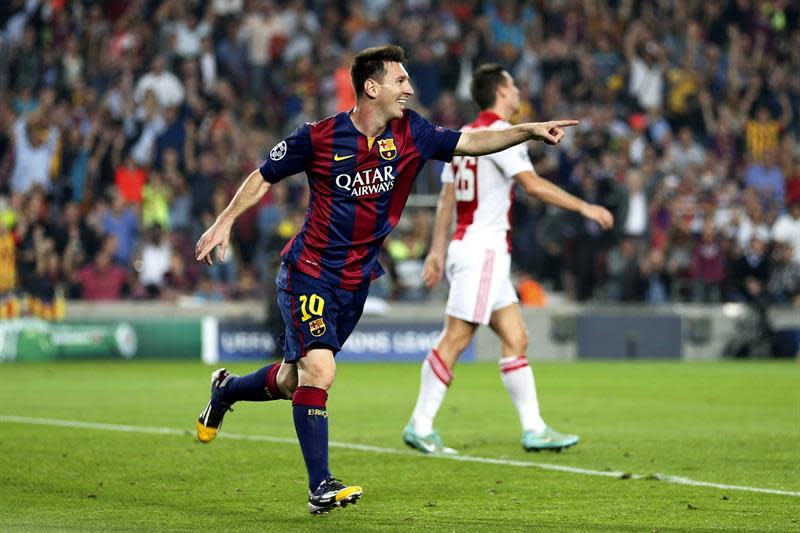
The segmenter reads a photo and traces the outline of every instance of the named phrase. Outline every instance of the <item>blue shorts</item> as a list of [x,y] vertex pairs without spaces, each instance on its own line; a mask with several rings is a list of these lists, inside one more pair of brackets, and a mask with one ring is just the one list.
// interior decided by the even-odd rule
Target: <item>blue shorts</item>
[[369,280],[356,290],[348,290],[329,284],[305,274],[290,265],[283,263],[276,278],[278,305],[285,324],[285,330],[279,340],[283,346],[285,362],[293,363],[305,356],[307,351],[315,347],[330,348],[336,355],[352,332],[361,316],[369,290]]

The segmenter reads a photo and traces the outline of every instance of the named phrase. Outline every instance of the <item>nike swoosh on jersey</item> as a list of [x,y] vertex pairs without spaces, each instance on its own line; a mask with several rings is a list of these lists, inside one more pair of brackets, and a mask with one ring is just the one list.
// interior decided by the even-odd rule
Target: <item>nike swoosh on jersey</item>
[[355,157],[355,154],[345,155],[341,156],[337,153],[335,153],[334,156],[334,161],[342,161],[350,158]]

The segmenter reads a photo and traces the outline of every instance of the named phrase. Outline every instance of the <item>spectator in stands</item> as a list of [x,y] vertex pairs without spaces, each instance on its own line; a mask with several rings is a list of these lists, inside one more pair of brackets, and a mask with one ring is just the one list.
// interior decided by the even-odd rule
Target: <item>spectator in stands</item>
[[607,269],[608,281],[607,285],[608,295],[612,300],[624,302],[638,302],[644,300],[645,292],[644,282],[640,268],[640,261],[638,256],[636,240],[630,237],[624,237],[619,248],[612,249],[607,258]]
[[29,115],[20,117],[14,124],[13,128],[14,138],[14,164],[11,180],[11,190],[16,193],[26,193],[35,185],[42,186],[46,192],[52,188],[51,175],[52,161],[57,149],[60,136],[58,129],[48,119],[48,109],[42,106]]
[[[670,289],[691,296],[692,272],[669,270],[677,253],[691,265],[708,249],[701,236],[711,218],[723,255],[723,299],[739,255],[749,248],[753,232],[768,231],[778,243],[794,239],[794,257],[800,258],[792,206],[800,201],[798,53],[800,6],[783,1],[781,27],[760,16],[754,2],[705,2],[696,10],[671,2],[581,2],[508,3],[498,2],[399,2],[387,19],[386,1],[345,3],[261,0],[215,0],[201,3],[155,0],[142,2],[12,2],[6,7],[0,59],[0,194],[9,196],[20,288],[28,291],[37,245],[53,238],[61,257],[60,273],[66,283],[79,286],[78,270],[94,263],[100,246],[87,244],[87,230],[99,241],[112,233],[119,238],[119,253],[111,252],[124,270],[131,269],[137,231],[154,220],[181,232],[173,238],[186,240],[208,218],[217,216],[212,202],[217,188],[230,195],[243,167],[250,167],[296,122],[350,109],[354,103],[349,74],[351,42],[385,39],[413,49],[412,65],[426,105],[440,123],[459,128],[470,114],[468,78],[475,64],[499,60],[516,73],[523,98],[521,108],[531,121],[542,115],[561,114],[579,117],[585,129],[565,138],[558,148],[533,147],[537,171],[579,193],[583,176],[600,177],[600,197],[626,183],[627,194],[609,194],[619,207],[620,231],[637,239],[637,262],[648,302],[662,302]],[[628,243],[593,240],[590,230],[517,202],[515,213],[526,214],[512,234],[518,253],[515,268],[571,298],[610,298],[610,293],[595,290],[611,257],[625,257]],[[106,207],[105,193],[124,181],[116,170],[134,168],[131,199],[137,203],[148,174],[160,171],[156,208]],[[303,211],[290,193],[303,176],[288,182],[288,211],[277,225],[269,251],[276,253],[286,229],[302,223]],[[255,240],[264,239],[254,210],[252,229],[233,236],[244,268]],[[438,170],[426,169],[415,184],[415,202],[439,192]],[[230,265],[205,292],[214,298],[237,287]],[[667,238],[688,223],[689,239]],[[748,20],[760,20],[755,40]],[[579,283],[560,282],[575,271]]]
[[150,227],[157,225],[161,228],[170,229],[170,204],[173,187],[166,183],[160,171],[152,171],[149,177],[149,181],[142,188],[141,223],[143,227]]
[[748,167],[745,174],[745,182],[746,186],[755,189],[758,193],[765,205],[771,202],[778,206],[782,206],[785,198],[785,178],[782,170],[778,164],[777,155],[774,149],[770,149],[764,151],[760,160],[752,162]]
[[114,175],[114,179],[118,192],[122,199],[126,202],[137,204],[142,203],[143,195],[143,190],[148,178],[146,169],[135,162],[131,154],[125,156],[123,164],[117,168]]
[[641,171],[634,169],[630,169],[626,175],[626,181],[628,200],[627,216],[624,222],[624,232],[627,237],[634,239],[638,249],[641,249],[645,243],[648,227],[648,202],[645,190],[644,176]]
[[185,91],[183,85],[177,76],[166,68],[166,62],[164,58],[160,56],[156,56],[152,61],[150,70],[136,82],[134,94],[134,98],[137,103],[143,102],[148,91],[152,91],[161,107],[171,107],[178,106],[183,102],[185,95]]
[[792,198],[788,206],[788,212],[779,216],[772,228],[772,238],[774,241],[787,244],[791,248],[793,261],[800,265],[800,197]]
[[689,165],[693,165],[697,167],[701,167],[705,164],[706,154],[704,149],[695,139],[689,127],[685,126],[679,130],[677,141],[673,141],[667,149],[665,156],[667,164],[670,169],[679,173],[684,173]]
[[171,267],[172,247],[165,235],[163,229],[160,225],[156,224],[147,229],[144,242],[134,261],[134,265],[139,275],[138,279],[139,283],[144,290],[144,296],[151,298],[159,297],[165,281],[165,276]]
[[771,302],[778,304],[800,306],[800,263],[794,261],[792,246],[786,242],[776,242],[773,254],[774,261],[770,270],[766,291]]
[[625,38],[625,53],[630,69],[630,74],[628,90],[642,109],[654,110],[662,108],[664,89],[664,74],[662,64],[665,60],[663,51],[655,40],[650,40],[644,25],[638,21],[633,23]]
[[195,276],[186,269],[186,262],[178,250],[172,250],[170,257],[169,270],[163,275],[163,284],[160,293],[162,299],[173,300],[182,295],[190,293],[196,284]]
[[[10,230],[11,229],[0,219],[0,296],[9,293],[17,288],[16,243],[14,237]],[[0,205],[6,199],[0,198]]]
[[113,191],[111,195],[111,209],[106,209],[102,219],[103,233],[112,236],[117,240],[113,259],[120,265],[125,266],[129,265],[137,242],[139,227],[139,216],[134,208],[128,205],[120,193]]
[[246,42],[248,68],[250,77],[250,97],[256,100],[261,100],[263,91],[266,87],[269,76],[269,67],[272,60],[271,47],[275,38],[284,35],[285,28],[272,0],[256,0],[246,16],[240,29],[240,36]]
[[765,287],[769,277],[769,258],[766,252],[769,238],[766,231],[760,228],[753,232],[749,245],[741,256],[732,264],[732,299],[736,301],[744,301],[753,302],[763,305],[765,298]]
[[128,275],[124,268],[114,263],[112,259],[113,251],[113,246],[104,245],[93,261],[82,268],[79,273],[79,281],[82,292],[82,298],[88,300],[117,300],[123,297],[127,289]]
[[699,241],[695,246],[692,259],[691,272],[693,287],[694,302],[715,303],[720,302],[722,297],[721,284],[723,280],[725,264],[722,249],[713,219],[706,219],[703,224],[702,234]]

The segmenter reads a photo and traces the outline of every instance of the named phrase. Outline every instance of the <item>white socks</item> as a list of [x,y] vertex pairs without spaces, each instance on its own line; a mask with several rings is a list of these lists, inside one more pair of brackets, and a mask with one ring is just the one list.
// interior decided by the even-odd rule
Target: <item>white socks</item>
[[415,433],[422,436],[429,435],[433,430],[433,421],[443,401],[453,375],[441,359],[435,349],[432,349],[423,363],[421,371],[421,383],[417,402],[411,420]]
[[[533,373],[525,356],[501,358],[499,362],[502,381],[518,412],[523,431],[542,432],[547,427],[540,414]],[[441,359],[435,349],[432,349],[423,363],[421,371],[421,383],[417,401],[411,420],[415,433],[422,436],[430,434],[433,430],[433,421],[440,408],[452,379],[452,374]]]
[[533,373],[525,356],[501,358],[499,362],[502,381],[518,411],[523,431],[531,431],[538,433],[545,429],[546,425],[540,414]]

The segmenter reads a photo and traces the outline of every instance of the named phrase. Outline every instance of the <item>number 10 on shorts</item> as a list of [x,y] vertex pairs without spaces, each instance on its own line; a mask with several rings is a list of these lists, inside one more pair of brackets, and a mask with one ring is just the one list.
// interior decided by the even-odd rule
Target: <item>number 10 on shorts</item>
[[299,298],[301,306],[301,319],[304,323],[314,316],[322,316],[324,307],[324,299],[316,294],[311,294],[310,296],[302,295]]

